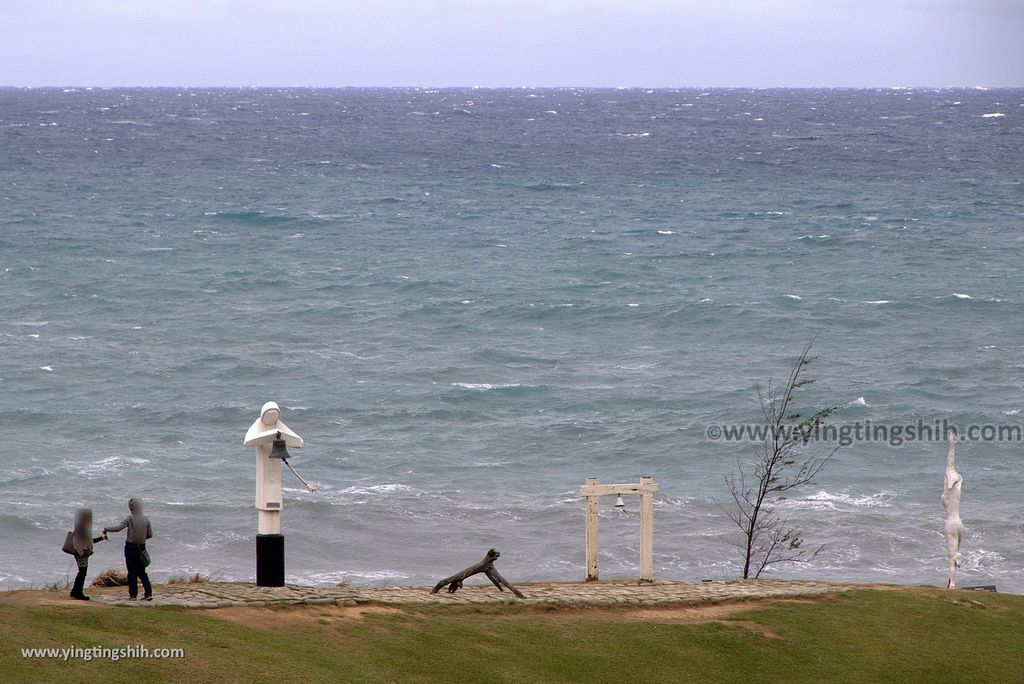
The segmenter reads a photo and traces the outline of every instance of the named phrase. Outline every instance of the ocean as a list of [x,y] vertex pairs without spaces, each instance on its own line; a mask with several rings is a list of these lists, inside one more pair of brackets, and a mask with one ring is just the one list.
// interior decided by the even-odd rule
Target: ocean
[[[286,471],[283,519],[289,582],[426,585],[469,565],[494,546],[509,581],[583,579],[584,512],[578,490],[588,476],[610,483],[655,478],[654,576],[678,580],[734,579],[739,571],[724,479],[757,445],[709,440],[709,427],[757,422],[757,388],[784,375],[804,344],[819,330],[800,407],[839,406],[832,425],[1024,425],[1024,90],[474,89],[0,89],[0,402],[3,466],[0,470],[0,589],[39,586],[64,576],[73,563],[59,550],[78,506],[91,506],[100,527],[123,518],[129,496],[144,499],[156,534],[150,546],[155,579],[201,571],[236,580],[254,579],[254,455],[241,441],[264,401],[278,401],[285,421],[307,441],[291,463],[321,490],[310,494]],[[824,550],[812,563],[774,566],[768,577],[945,585],[942,491],[946,446],[940,435],[930,440],[856,440],[840,449],[814,483],[791,493],[779,510]],[[1024,593],[1024,441],[968,439],[958,447],[965,530],[959,584],[996,584],[1000,591]],[[601,578],[634,578],[638,571],[638,502],[628,499],[625,515],[601,501]],[[121,564],[117,543],[97,545],[92,571]]]

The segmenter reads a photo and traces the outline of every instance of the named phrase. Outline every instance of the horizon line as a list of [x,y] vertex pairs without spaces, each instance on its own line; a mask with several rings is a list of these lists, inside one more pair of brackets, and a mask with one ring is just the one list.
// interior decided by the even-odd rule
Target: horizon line
[[128,89],[241,89],[248,90],[271,89],[376,90],[619,90],[774,90],[782,89],[793,90],[1001,90],[1024,89],[1024,85],[920,85],[916,84],[878,85],[682,85],[675,86],[659,85],[354,85],[266,85],[214,85],[210,84],[192,85],[86,85],[64,84],[29,85],[0,84],[0,90],[62,89],[103,90]]

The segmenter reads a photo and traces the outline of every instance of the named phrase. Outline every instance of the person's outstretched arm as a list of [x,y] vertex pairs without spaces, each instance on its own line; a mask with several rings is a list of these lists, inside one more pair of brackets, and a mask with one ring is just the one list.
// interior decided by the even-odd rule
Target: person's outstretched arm
[[104,528],[104,532],[116,532],[120,531],[124,529],[129,525],[130,517],[124,519],[121,523],[116,526]]

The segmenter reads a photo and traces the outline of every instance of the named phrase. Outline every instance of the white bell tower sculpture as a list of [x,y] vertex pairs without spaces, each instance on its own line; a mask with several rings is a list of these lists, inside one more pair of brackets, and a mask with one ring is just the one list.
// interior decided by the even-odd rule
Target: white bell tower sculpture
[[289,457],[286,447],[302,448],[304,440],[281,420],[281,408],[271,400],[263,405],[259,417],[250,427],[245,435],[244,446],[256,449],[256,475],[255,506],[258,512],[258,533],[256,539],[256,582],[258,586],[284,586],[284,538],[281,532],[280,518],[283,505],[281,485],[281,463],[287,465],[311,491],[316,492],[315,488],[300,477],[287,461]]

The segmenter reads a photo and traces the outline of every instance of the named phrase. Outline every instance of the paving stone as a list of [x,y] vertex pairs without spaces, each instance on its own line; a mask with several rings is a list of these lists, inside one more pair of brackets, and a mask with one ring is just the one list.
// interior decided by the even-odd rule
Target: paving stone
[[[578,606],[593,605],[608,606],[619,605],[638,606],[695,605],[762,598],[812,596],[857,589],[858,585],[778,580],[753,581],[677,582],[660,581],[650,584],[638,584],[634,582],[546,583],[519,585],[528,598],[518,599],[489,585],[470,585],[453,594],[431,594],[428,588],[404,587],[308,587],[291,585],[278,588],[261,588],[249,583],[216,583],[184,586],[172,585],[163,589],[154,603],[159,606],[181,606],[189,609],[246,606],[328,605],[353,606],[363,604],[408,605],[477,605],[481,604],[514,605]],[[136,606],[140,604],[112,596],[97,596],[97,605]]]

